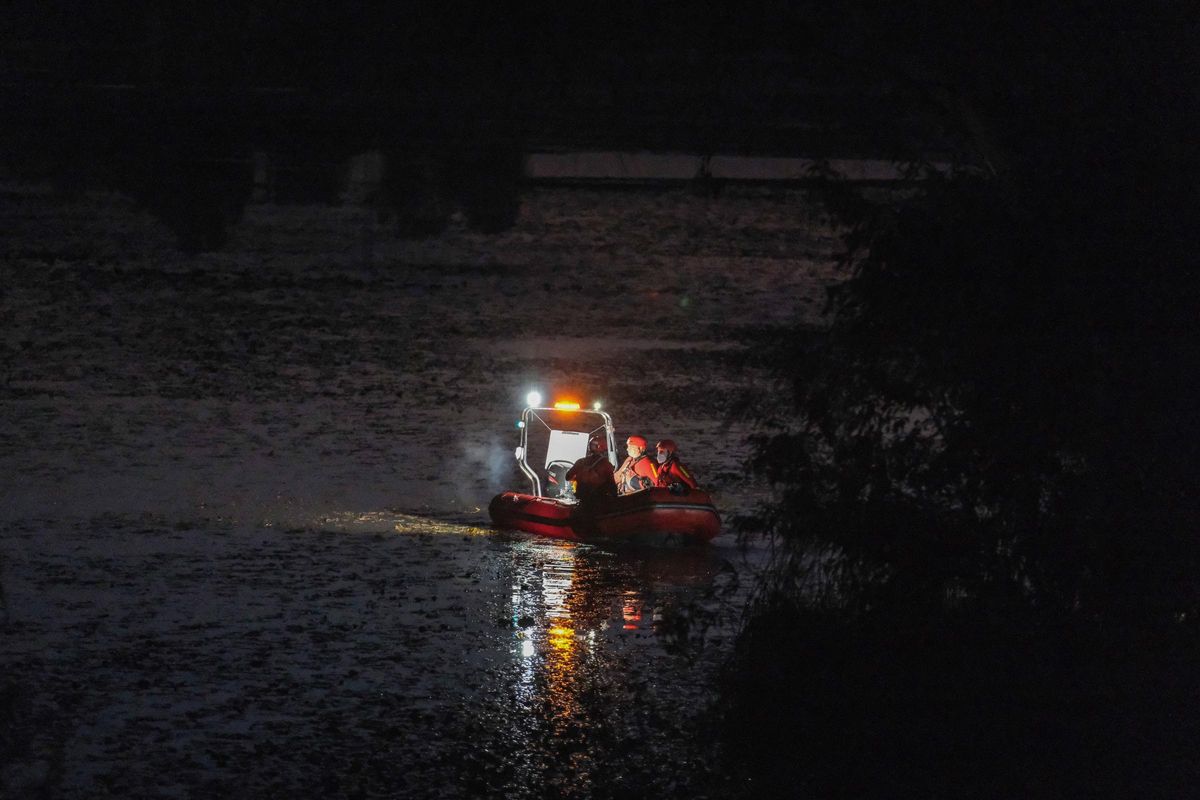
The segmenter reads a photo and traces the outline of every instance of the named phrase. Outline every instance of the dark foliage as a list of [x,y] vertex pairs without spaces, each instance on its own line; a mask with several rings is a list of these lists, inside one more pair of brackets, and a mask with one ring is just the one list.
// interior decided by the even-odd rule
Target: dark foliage
[[[902,135],[887,144],[909,163],[908,180],[890,190],[857,191],[828,170],[821,176],[830,216],[845,232],[845,281],[830,292],[826,331],[799,330],[770,354],[790,406],[751,411],[761,425],[756,464],[780,493],[756,522],[784,546],[729,674],[726,711],[735,762],[778,795],[799,780],[819,796],[944,796],[1183,795],[1195,771],[1184,754],[1197,745],[1196,621],[1200,608],[1200,542],[1197,536],[1197,264],[1194,228],[1196,154],[1188,142],[1196,120],[1195,18],[1180,6],[1164,3],[1128,12],[1068,8],[1035,16],[949,6],[901,18],[862,13],[827,20],[814,8],[812,41],[841,43],[828,51],[851,74],[902,101],[923,122],[894,131],[943,130],[954,148],[937,153]],[[855,36],[820,35],[852,19]]]
[[1196,613],[1196,550],[1187,532],[1195,512],[1197,423],[1190,409],[1197,372],[1195,236],[1188,217],[1195,208],[1195,187],[1178,176],[1194,159],[1187,146],[1186,104],[1166,75],[1186,77],[1171,18],[1091,19],[1096,52],[1014,26],[947,13],[937,20],[946,39],[907,72],[886,62],[882,53],[921,53],[902,31],[882,31],[867,66],[905,77],[916,100],[933,97],[941,125],[961,129],[959,149],[938,167],[914,150],[908,180],[895,190],[866,195],[827,175],[825,195],[834,218],[846,230],[843,260],[850,278],[830,292],[831,327],[817,340],[803,330],[774,353],[795,412],[782,419],[763,411],[758,464],[784,490],[783,502],[767,520],[772,530],[793,539],[804,533],[835,544],[850,556],[886,565],[894,575],[922,576],[932,592],[1018,590],[1038,603],[1108,614],[1121,606],[1169,616]]
[[727,679],[724,737],[728,765],[752,787],[749,796],[770,797],[1188,797],[1199,775],[1193,754],[1197,740],[1196,681],[1187,677],[1195,662],[1195,642],[1149,633],[1131,639],[1115,637],[1104,626],[1040,612],[983,615],[966,610],[923,617],[895,604],[859,616],[778,602],[761,610],[741,639],[741,668]]

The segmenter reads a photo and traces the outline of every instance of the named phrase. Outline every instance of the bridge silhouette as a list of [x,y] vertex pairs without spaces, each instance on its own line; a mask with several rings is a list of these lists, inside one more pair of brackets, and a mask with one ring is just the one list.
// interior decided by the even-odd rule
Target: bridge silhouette
[[[128,1],[78,11],[45,3],[8,31],[0,69],[0,145],[11,155],[3,169],[10,178],[48,182],[67,191],[100,187],[126,192],[170,226],[186,249],[216,248],[245,203],[256,195],[280,202],[338,202],[353,164],[378,184],[361,199],[394,210],[418,236],[431,222],[422,218],[432,196],[446,196],[465,209],[469,223],[484,231],[502,230],[515,219],[517,190],[529,180],[590,180],[620,184],[688,180],[796,180],[802,165],[822,158],[853,162],[864,176],[881,174],[868,164],[887,162],[898,138],[921,137],[933,155],[945,144],[918,117],[908,94],[850,78],[815,50],[762,38],[740,43],[720,30],[720,20],[654,20],[647,9],[635,21],[664,33],[656,39],[613,23],[581,31],[578,21],[534,7],[517,19],[480,11],[465,28],[446,15],[415,20],[404,11],[314,11],[288,18],[281,4],[258,2],[236,20],[202,8],[175,15]],[[775,20],[763,16],[759,32],[771,29]]]

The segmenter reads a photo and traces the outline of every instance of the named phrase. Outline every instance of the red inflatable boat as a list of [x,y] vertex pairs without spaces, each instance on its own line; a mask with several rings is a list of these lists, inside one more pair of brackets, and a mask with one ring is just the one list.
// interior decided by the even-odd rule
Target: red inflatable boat
[[588,437],[603,430],[608,442],[609,459],[616,467],[611,416],[599,410],[582,410],[574,403],[558,403],[553,407],[540,407],[532,397],[530,406],[525,409],[518,424],[522,440],[514,453],[521,471],[531,481],[530,493],[507,491],[496,496],[488,507],[494,526],[580,542],[593,539],[707,542],[720,532],[720,517],[708,493],[679,486],[672,488],[652,488],[623,496],[603,497],[581,504],[572,495],[564,474],[576,460],[586,455]]
[[664,488],[653,488],[629,495],[601,498],[587,507],[553,498],[514,492],[504,492],[493,499],[489,507],[491,518],[498,527],[525,531],[553,537],[573,540],[606,539],[676,538],[682,541],[708,542],[719,533],[720,518],[707,493],[693,490],[688,495],[677,495]]

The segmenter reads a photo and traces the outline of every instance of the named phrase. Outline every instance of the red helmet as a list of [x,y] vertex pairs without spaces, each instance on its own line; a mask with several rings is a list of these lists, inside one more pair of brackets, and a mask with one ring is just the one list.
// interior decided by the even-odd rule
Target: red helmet
[[647,441],[644,437],[637,435],[633,435],[627,438],[626,446],[636,446],[642,448],[644,451],[647,447]]
[[601,432],[595,432],[589,437],[588,444],[588,451],[593,452],[608,453],[608,448],[607,437],[605,433]]
[[656,450],[664,451],[669,454],[674,454],[677,450],[676,444],[673,440],[665,439],[656,443]]

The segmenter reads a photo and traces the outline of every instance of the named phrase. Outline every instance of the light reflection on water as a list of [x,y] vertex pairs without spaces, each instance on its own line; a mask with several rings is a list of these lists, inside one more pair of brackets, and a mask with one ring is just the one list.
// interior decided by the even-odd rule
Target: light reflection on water
[[[514,693],[519,705],[526,709],[534,709],[543,693],[553,719],[569,718],[578,712],[573,690],[575,667],[580,657],[571,606],[573,598],[577,546],[538,547],[532,543],[523,549],[537,552],[531,559],[515,558],[512,592],[512,619],[520,667]],[[513,551],[519,552],[519,544]]]
[[614,636],[622,630],[653,634],[667,609],[679,600],[680,591],[709,585],[719,568],[720,558],[706,548],[649,549],[645,548],[610,550],[591,545],[544,539],[530,539],[512,544],[512,620],[519,639],[533,638],[536,651],[573,652],[580,642],[594,642],[598,635]]
[[587,795],[597,779],[611,779],[616,743],[631,736],[627,722],[649,710],[636,707],[641,702],[652,702],[635,688],[649,681],[667,696],[679,688],[683,693],[670,699],[681,708],[694,704],[688,694],[696,689],[695,675],[665,653],[657,625],[671,610],[687,603],[712,582],[721,560],[708,548],[658,550],[650,549],[610,550],[589,545],[529,537],[510,540],[510,607],[513,635],[510,651],[516,667],[511,687],[510,742],[526,747],[533,757],[517,759],[514,772],[516,787],[550,781],[569,794]]
[[[490,528],[473,525],[458,519],[440,519],[436,517],[410,514],[392,510],[374,510],[370,511],[338,511],[325,514],[304,522],[301,527],[337,532],[382,533],[391,532],[409,534],[471,536],[488,536],[495,532]],[[265,527],[277,527],[282,523],[272,520],[264,520],[261,524]]]
[[462,520],[439,519],[385,510],[324,515],[311,526],[321,531],[436,537],[435,553],[479,577],[473,582],[443,585],[459,613],[495,622],[484,638],[465,639],[462,664],[474,664],[466,676],[447,663],[448,674],[468,687],[478,680],[479,694],[463,706],[454,739],[453,772],[472,796],[495,796],[513,800],[545,796],[550,786],[559,797],[592,797],[605,786],[670,784],[695,773],[696,714],[710,698],[712,667],[719,653],[707,650],[702,663],[678,655],[675,623],[706,601],[707,592],[724,581],[731,553],[715,547],[613,547],[574,543],[474,526]]

